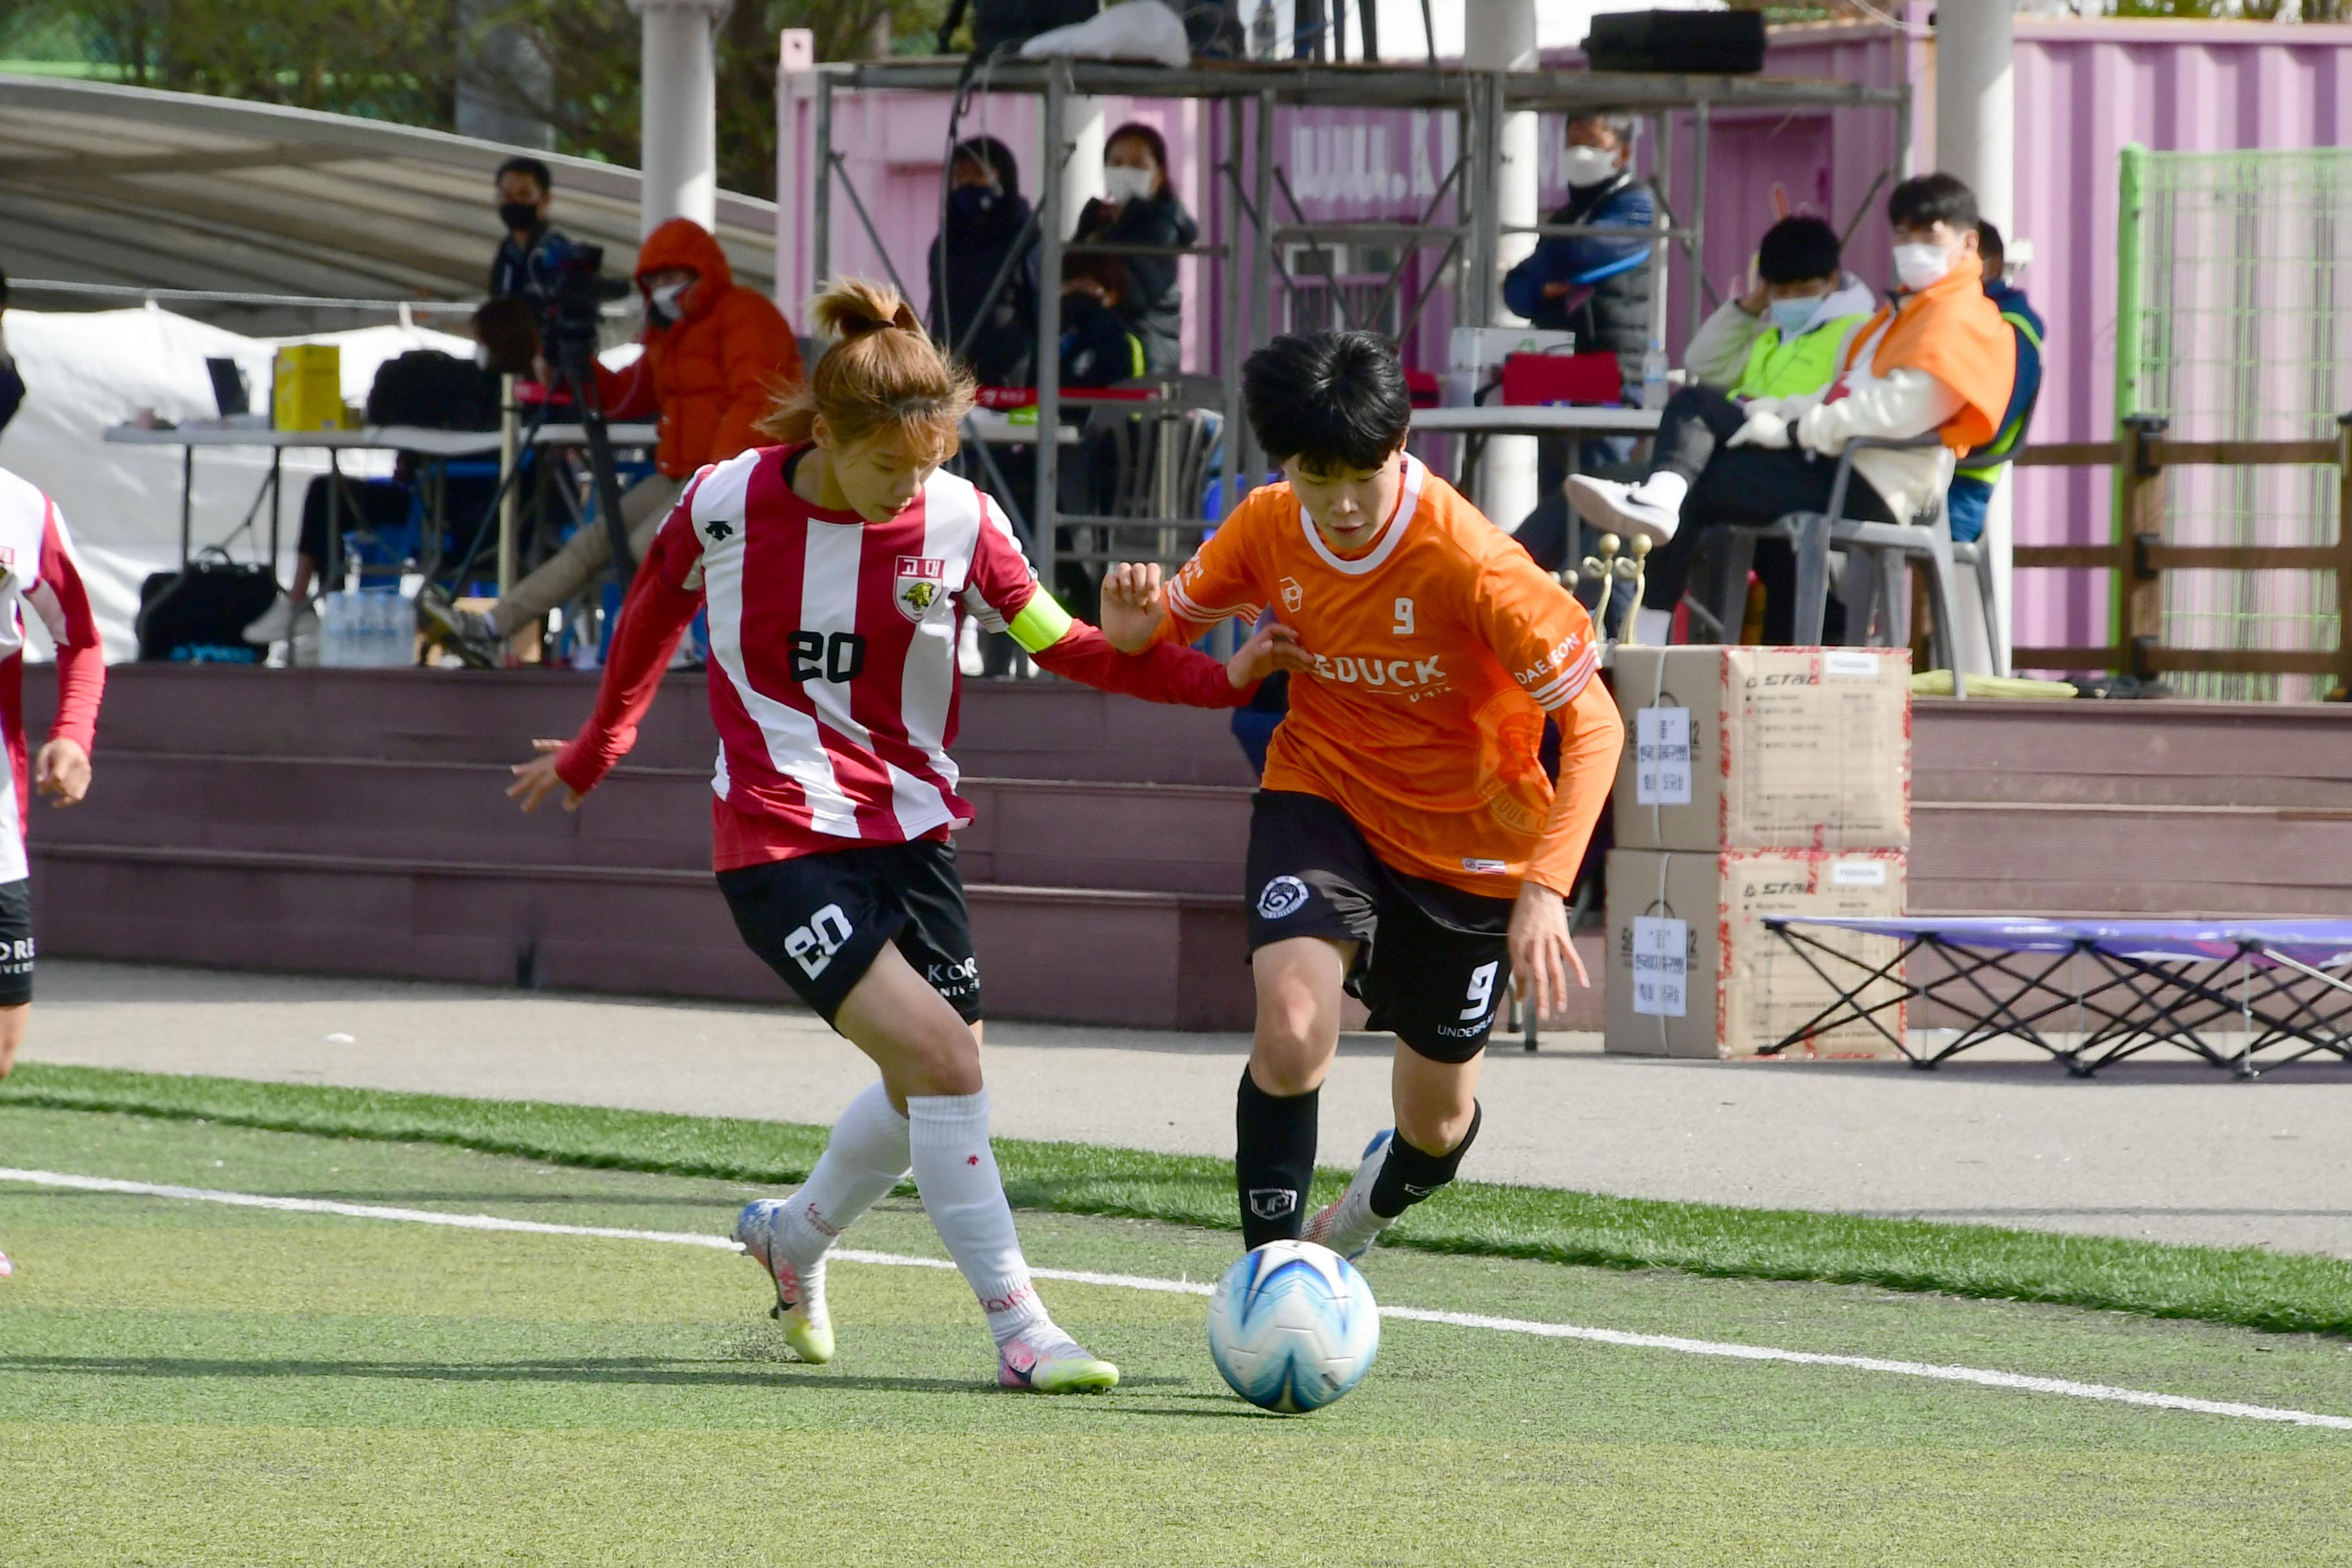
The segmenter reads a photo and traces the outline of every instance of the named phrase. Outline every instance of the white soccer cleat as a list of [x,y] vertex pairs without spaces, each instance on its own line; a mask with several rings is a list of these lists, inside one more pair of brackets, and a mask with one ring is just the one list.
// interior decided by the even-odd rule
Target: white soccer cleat
[[1376,1215],[1370,1205],[1371,1194],[1395,1132],[1392,1128],[1376,1134],[1367,1146],[1360,1166],[1340,1198],[1319,1210],[1307,1221],[1301,1239],[1327,1247],[1352,1263],[1360,1259],[1391,1221]]
[[1576,475],[1565,480],[1565,494],[1575,510],[1586,521],[1607,531],[1646,536],[1660,545],[1671,540],[1679,529],[1679,504],[1670,507],[1645,493],[1645,487]]
[[802,1361],[816,1365],[830,1362],[835,1354],[835,1341],[825,1300],[823,1260],[804,1268],[794,1265],[773,1242],[774,1225],[783,1207],[783,1200],[762,1199],[746,1205],[739,1215],[732,1237],[769,1273],[777,1292],[777,1303],[770,1314],[784,1324],[786,1342]]
[[1116,1385],[1120,1375],[1117,1365],[1096,1357],[1056,1326],[1047,1322],[1008,1342],[1000,1350],[1000,1384],[1003,1387],[1050,1394],[1105,1392]]

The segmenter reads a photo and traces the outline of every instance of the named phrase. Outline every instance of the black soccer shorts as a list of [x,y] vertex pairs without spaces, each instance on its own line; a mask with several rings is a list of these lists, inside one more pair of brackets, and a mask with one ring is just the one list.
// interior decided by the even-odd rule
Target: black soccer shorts
[[1419,1055],[1440,1063],[1465,1063],[1483,1051],[1510,974],[1507,935],[1515,900],[1481,896],[1396,871],[1378,859],[1353,822],[1334,803],[1304,793],[1261,791],[1255,797],[1246,867],[1249,951],[1297,936],[1359,943],[1346,987],[1370,1008],[1370,1028],[1394,1033]]
[[29,878],[21,878],[0,885],[0,1006],[17,1006],[32,1002],[36,952],[32,928]]
[[981,984],[953,845],[928,839],[898,844],[867,845],[719,872],[716,878],[745,942],[815,1012],[833,1024],[843,1002],[887,945],[893,944],[968,1023],[982,1017]]

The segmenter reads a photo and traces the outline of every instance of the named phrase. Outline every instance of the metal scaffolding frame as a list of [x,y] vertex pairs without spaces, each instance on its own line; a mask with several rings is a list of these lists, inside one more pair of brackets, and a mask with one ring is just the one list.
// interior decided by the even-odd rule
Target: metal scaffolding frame
[[[1059,384],[1060,272],[1067,250],[1169,253],[1169,247],[1070,246],[1060,186],[1073,146],[1066,132],[1068,100],[1076,96],[1202,100],[1224,107],[1223,158],[1210,172],[1228,217],[1216,237],[1177,252],[1223,259],[1218,364],[1223,418],[1220,505],[1228,513],[1239,499],[1239,477],[1262,467],[1241,412],[1240,363],[1271,336],[1275,292],[1301,293],[1281,259],[1286,243],[1382,243],[1397,250],[1381,298],[1396,296],[1414,252],[1439,250],[1400,336],[1408,334],[1453,268],[1457,321],[1486,323],[1496,314],[1505,235],[1548,237],[1622,232],[1583,226],[1498,224],[1495,192],[1505,116],[1519,112],[1565,114],[1605,109],[1647,116],[1654,129],[1659,216],[1654,243],[1660,264],[1678,247],[1688,266],[1691,329],[1706,313],[1704,194],[1711,120],[1723,110],[1886,109],[1895,114],[1895,178],[1909,173],[1911,91],[1822,79],[1560,71],[1483,71],[1461,67],[1204,61],[1184,68],[1058,59],[995,61],[986,69],[986,92],[1041,98],[1045,161],[1035,211],[1039,270],[1035,489],[1029,515],[1045,582],[1066,555],[1060,536],[1069,527],[1159,531],[1160,546],[1214,525],[1197,517],[1108,518],[1063,513],[1059,508],[1060,418],[1068,403]],[[1318,224],[1307,221],[1276,160],[1273,132],[1278,107],[1448,110],[1459,116],[1456,157],[1418,222]],[[812,204],[812,264],[816,279],[831,277],[834,181],[840,179],[853,213],[877,251],[888,256],[833,138],[833,103],[842,89],[957,92],[973,86],[971,63],[954,58],[845,63],[820,66],[814,89],[816,184]],[[1693,176],[1686,221],[1674,216],[1672,115],[1694,116]],[[1205,405],[1168,388],[1118,406],[1143,416]],[[1669,293],[1663,281],[1653,291],[1654,324],[1663,337]],[[1286,201],[1295,222],[1276,222],[1276,197]],[[1141,545],[1123,557],[1152,555]]]

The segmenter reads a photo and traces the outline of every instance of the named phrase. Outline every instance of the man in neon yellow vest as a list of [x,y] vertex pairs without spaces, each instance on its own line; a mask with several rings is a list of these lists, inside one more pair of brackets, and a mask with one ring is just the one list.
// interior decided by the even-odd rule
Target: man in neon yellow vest
[[[1872,317],[1877,303],[1869,287],[1843,269],[1839,237],[1827,223],[1814,216],[1783,217],[1762,236],[1757,258],[1758,284],[1748,294],[1721,305],[1690,341],[1684,358],[1692,383],[1667,400],[1650,466],[1690,474],[1704,470],[1717,447],[1746,424],[1751,401],[1818,395],[1836,378],[1853,336]],[[1616,509],[1594,500],[1603,495],[1641,501],[1643,487],[1578,476],[1567,481],[1570,502],[1599,526],[1621,526]],[[1664,643],[1672,611],[1644,608],[1636,621],[1641,642]],[[1777,563],[1769,551],[1759,555],[1759,567],[1769,577]]]
[[1853,335],[1877,308],[1868,285],[1842,269],[1839,239],[1828,224],[1815,216],[1784,217],[1763,235],[1757,258],[1758,285],[1746,297],[1725,302],[1691,340],[1684,358],[1693,384],[1723,389],[1740,402],[1760,397],[1784,397],[1818,392],[1833,379]]

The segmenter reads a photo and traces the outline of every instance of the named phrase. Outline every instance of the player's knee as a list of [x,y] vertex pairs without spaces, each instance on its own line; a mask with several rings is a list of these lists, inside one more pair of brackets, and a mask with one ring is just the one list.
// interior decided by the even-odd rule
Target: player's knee
[[1475,1101],[1465,1100],[1457,1107],[1452,1105],[1398,1107],[1396,1118],[1399,1135],[1413,1147],[1430,1155],[1440,1156],[1453,1152],[1469,1133],[1476,1114]]
[[1251,1061],[1251,1076],[1266,1093],[1281,1096],[1305,1093],[1319,1086],[1337,1045],[1335,1026],[1311,996],[1276,994],[1261,999]]
[[979,1092],[982,1085],[980,1044],[959,1019],[954,1027],[927,1030],[905,1050],[900,1075],[903,1092],[921,1096],[963,1096]]

